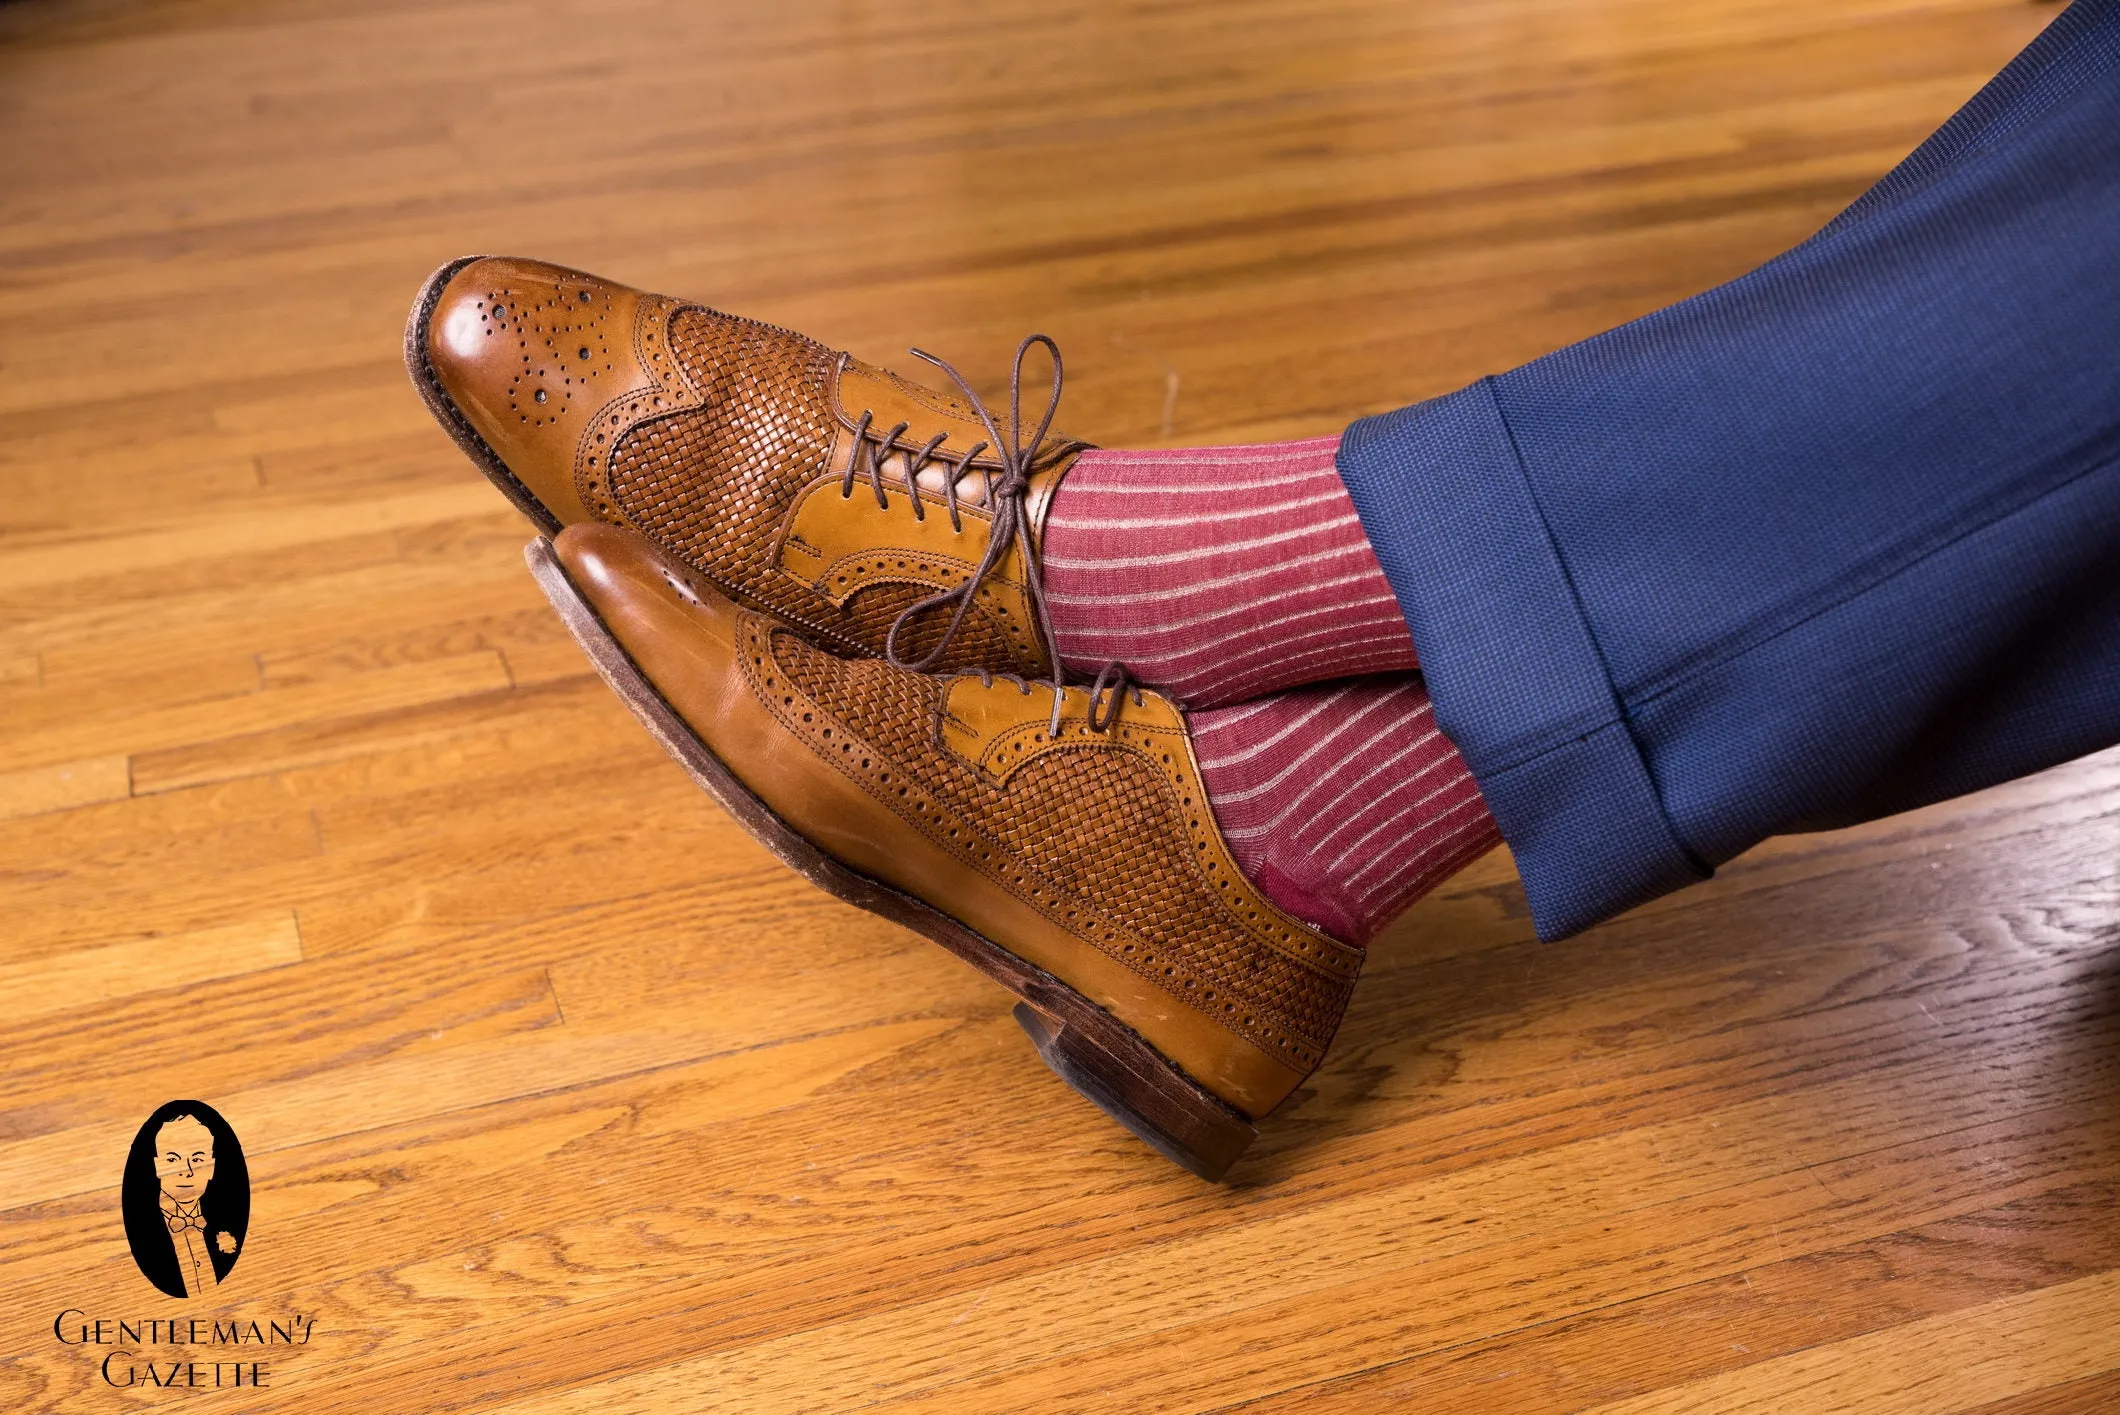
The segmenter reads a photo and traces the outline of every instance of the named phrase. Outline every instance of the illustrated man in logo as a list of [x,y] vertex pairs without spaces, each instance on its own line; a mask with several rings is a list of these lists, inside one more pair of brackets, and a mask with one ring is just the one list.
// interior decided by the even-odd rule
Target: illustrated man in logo
[[200,1119],[184,1113],[165,1122],[157,1131],[155,1145],[155,1173],[160,1186],[160,1209],[172,1243],[187,1297],[197,1297],[211,1290],[220,1281],[207,1246],[211,1241],[226,1255],[236,1250],[235,1236],[225,1231],[210,1234],[200,1203],[215,1174],[214,1136]]

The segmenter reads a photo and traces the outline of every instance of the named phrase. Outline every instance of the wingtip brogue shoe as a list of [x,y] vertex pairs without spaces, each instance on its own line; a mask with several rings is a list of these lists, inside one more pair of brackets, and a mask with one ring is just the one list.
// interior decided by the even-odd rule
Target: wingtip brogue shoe
[[1020,427],[1002,428],[984,408],[869,365],[794,332],[547,263],[508,257],[466,257],[434,272],[415,303],[406,336],[408,371],[430,410],[476,465],[547,535],[576,524],[612,523],[641,532],[738,604],[775,615],[834,652],[1037,675],[1052,669],[1033,606],[1037,535],[1055,487],[1085,445],[1042,429],[1023,446]]
[[1220,1178],[1255,1133],[1254,1123],[1284,1100],[1321,1060],[1351,994],[1363,953],[1285,914],[1242,876],[1217,828],[1180,709],[1152,691],[1036,684],[980,673],[933,675],[825,654],[772,617],[738,607],[642,537],[614,527],[578,525],[529,549],[534,574],[601,672],[668,749],[760,840],[818,885],[936,939],[1018,995],[1018,1019],[1053,1070],[1166,1156],[1208,1178]]

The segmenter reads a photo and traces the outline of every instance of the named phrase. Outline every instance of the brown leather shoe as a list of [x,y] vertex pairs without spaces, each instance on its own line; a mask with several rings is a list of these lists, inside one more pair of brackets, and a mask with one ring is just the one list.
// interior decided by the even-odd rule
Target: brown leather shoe
[[[773,613],[839,653],[887,655],[924,667],[978,667],[1037,676],[1052,668],[1036,625],[1036,538],[1053,491],[1083,445],[1040,429],[1028,440],[977,408],[778,328],[542,262],[472,256],[437,270],[417,299],[406,334],[407,367],[429,408],[481,470],[545,532],[601,521],[639,529],[741,605]],[[959,616],[965,584],[977,581]]]
[[1015,1012],[1052,1068],[1160,1152],[1201,1175],[1218,1179],[1255,1134],[1252,1122],[1279,1104],[1318,1064],[1342,1017],[1363,953],[1284,914],[1240,874],[1210,812],[1182,714],[1164,697],[1144,691],[1053,688],[975,674],[935,676],[823,653],[773,618],[737,607],[635,533],[583,524],[530,546],[531,568],[576,637],[649,729],[754,835],[807,877],[844,899],[909,925],[948,947],[1025,999]]

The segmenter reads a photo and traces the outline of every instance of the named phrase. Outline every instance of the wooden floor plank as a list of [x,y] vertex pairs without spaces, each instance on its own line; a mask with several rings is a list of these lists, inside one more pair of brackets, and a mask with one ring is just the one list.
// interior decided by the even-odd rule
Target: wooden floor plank
[[[1999,1201],[2081,1176],[2112,1160],[2110,1135],[2093,1141],[2058,1116],[2030,1123],[2045,1140],[2005,1128],[1966,1137],[1995,1147],[1993,1172],[1939,1174],[1928,1164],[1928,1148],[1834,1165],[1828,1177],[1836,1196],[1804,1174],[1743,1185],[1643,1211],[1620,1223],[1607,1216],[1521,1241],[1442,1257],[1412,1272],[1378,1261],[1376,1278],[1355,1281],[1368,1245],[1389,1240],[1397,1227],[1384,1220],[1329,1239],[1330,1260],[1254,1228],[1214,1247],[1179,1242],[1139,1259],[1120,1259],[925,1303],[915,1303],[739,1350],[509,1405],[503,1409],[649,1411],[682,1401],[692,1408],[761,1411],[851,1407],[883,1396],[923,1392],[900,1408],[979,1410],[1188,1408],[1266,1394],[1359,1350],[1388,1351],[1405,1317],[1387,1295],[1439,1288],[1459,1300],[1423,1313],[1422,1340],[1450,1341],[1480,1330],[1551,1319],[1580,1308],[1727,1271],[1757,1246],[1788,1241],[1800,1251],[1864,1235],[1866,1210],[1900,1207],[1933,1221]],[[1558,1248],[1571,1253],[1569,1268],[1501,1285],[1494,1272],[1536,1273],[1540,1256]],[[1230,1302],[1269,1283],[1287,1295],[1263,1310]],[[957,1389],[951,1377],[967,1368],[1000,1372]],[[1174,1292],[1176,1273],[1215,1275],[1213,1290],[1193,1281]],[[1026,1367],[1026,1345],[1051,1355]]]
[[1966,1415],[2085,1415],[2089,1412],[2101,1412],[2120,1406],[2120,1372],[2109,1372],[2004,1398],[1971,1411]]
[[1949,1415],[2045,1388],[2100,1376],[2120,1367],[2120,1324],[2111,1319],[2120,1302],[2120,1272],[2107,1271],[1776,1359],[1661,1392],[1597,1407],[1597,1415],[1702,1415],[1774,1415],[1792,1409],[1884,1415]]
[[1529,1415],[1554,1415],[1714,1375],[1770,1358],[1978,1305],[2002,1293],[2014,1294],[2109,1271],[2120,1261],[2110,1214],[2120,1195],[2102,1183],[2068,1189],[1842,1248],[1772,1262],[1709,1283],[1677,1288],[1571,1319],[1479,1341],[1238,1406],[1251,1415],[1281,1415],[1298,1410],[1327,1415],[1400,1407],[1464,1415],[1501,1408]]
[[9,819],[122,798],[130,794],[131,780],[127,756],[113,755],[0,773],[0,819]]
[[0,964],[0,989],[15,999],[9,1014],[17,1022],[51,1013],[86,1007],[137,994],[179,988],[299,962],[302,956],[299,928],[291,912],[189,933],[151,938]]

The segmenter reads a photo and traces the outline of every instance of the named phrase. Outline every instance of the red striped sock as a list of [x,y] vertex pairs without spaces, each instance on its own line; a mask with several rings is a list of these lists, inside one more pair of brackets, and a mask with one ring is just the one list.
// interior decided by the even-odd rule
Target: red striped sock
[[1321,680],[1416,668],[1413,642],[1333,461],[1340,440],[1335,436],[1287,443],[1165,451],[1090,450],[1079,457],[1056,492],[1043,533],[1043,587],[1063,659],[1080,672],[1094,672],[1115,659],[1136,677],[1193,706],[1231,703]]
[[1416,678],[1398,676],[1296,690],[1244,705],[1187,714],[1211,806],[1240,868],[1258,888],[1288,912],[1343,939],[1364,944],[1415,900],[1501,841],[1498,830],[1464,761],[1435,725],[1428,692]]

